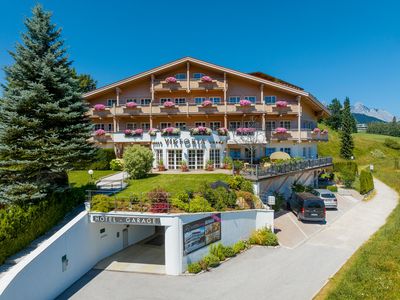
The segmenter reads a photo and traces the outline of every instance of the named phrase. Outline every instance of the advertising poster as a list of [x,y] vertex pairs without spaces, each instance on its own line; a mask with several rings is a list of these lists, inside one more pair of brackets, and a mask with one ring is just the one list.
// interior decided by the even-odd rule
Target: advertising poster
[[184,255],[188,254],[212,243],[221,240],[221,214],[217,213],[205,218],[188,223],[183,225],[183,245]]

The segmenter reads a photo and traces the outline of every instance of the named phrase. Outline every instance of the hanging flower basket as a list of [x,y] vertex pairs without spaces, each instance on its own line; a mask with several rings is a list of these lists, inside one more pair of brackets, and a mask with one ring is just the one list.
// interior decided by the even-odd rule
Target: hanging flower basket
[[104,111],[106,107],[104,104],[97,104],[95,105],[94,106],[94,110],[99,111]]
[[206,83],[210,83],[214,80],[209,76],[202,76],[201,79],[202,82]]
[[283,135],[287,134],[287,129],[282,127],[278,127],[277,129],[276,127],[275,133],[279,135]]
[[99,129],[95,131],[95,136],[104,136],[106,133],[106,131],[102,129]]
[[226,128],[218,128],[217,131],[218,135],[221,136],[227,136],[228,134],[228,129]]
[[195,136],[198,135],[210,135],[212,134],[212,130],[209,128],[201,126],[198,127],[189,129],[191,130],[190,131],[191,135]]
[[154,128],[150,128],[150,130],[148,132],[150,136],[156,136],[156,135],[158,131],[158,129]]
[[139,129],[132,130],[130,129],[126,129],[124,132],[126,137],[127,136],[141,136],[143,133],[143,129],[139,128]]
[[205,100],[204,102],[203,100],[202,107],[211,107],[213,104],[213,102],[209,100]]
[[314,134],[318,134],[322,131],[318,128],[314,128],[312,132]]
[[254,128],[250,128],[242,127],[244,128],[240,127],[242,128],[237,128],[236,130],[236,134],[241,135],[248,135],[252,134],[257,130]]
[[276,103],[276,107],[279,108],[287,108],[288,106],[288,102],[286,101],[277,101]]
[[177,83],[177,79],[174,77],[168,77],[165,79],[166,83]]
[[179,135],[180,133],[180,129],[178,128],[172,127],[168,127],[164,129],[161,132],[162,135],[165,136]]
[[138,106],[136,102],[128,102],[127,104],[126,102],[126,107],[129,108],[136,108]]
[[242,107],[248,107],[252,105],[252,102],[248,100],[244,99],[243,99],[239,101],[239,105]]
[[163,104],[165,108],[173,108],[175,105],[175,103],[171,101],[165,101],[167,102],[163,102],[165,103]]

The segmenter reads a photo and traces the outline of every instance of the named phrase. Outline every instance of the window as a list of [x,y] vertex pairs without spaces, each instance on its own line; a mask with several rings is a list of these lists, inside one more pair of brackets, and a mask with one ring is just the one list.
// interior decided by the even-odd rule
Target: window
[[172,100],[169,98],[160,98],[160,104],[164,104],[165,102],[169,102]]
[[180,105],[181,104],[185,104],[186,102],[186,98],[175,98],[175,104]]
[[286,129],[290,130],[291,128],[291,122],[289,121],[280,121],[280,127],[286,128]]
[[234,122],[229,122],[229,129],[232,130],[236,130],[236,129],[241,127],[241,122],[239,121],[232,121]]
[[196,79],[200,79],[205,75],[202,73],[193,73],[193,78]]
[[276,96],[265,96],[264,98],[265,104],[272,105],[276,103]]
[[267,121],[266,124],[266,130],[269,131],[274,131],[276,129],[276,125],[275,121]]
[[196,97],[195,99],[195,103],[198,105],[200,105],[207,99],[204,97]]
[[229,97],[229,103],[232,104],[238,104],[240,101],[240,97],[238,96],[231,96],[233,97]]
[[175,127],[178,128],[182,130],[186,130],[186,123],[184,122],[177,122],[176,124],[175,122]]
[[221,98],[219,97],[209,97],[209,100],[212,101],[213,104],[220,104],[221,102]]
[[133,102],[137,103],[137,99],[127,99],[126,102],[127,103]]
[[218,130],[216,129],[221,128],[221,123],[219,122],[210,122],[210,129],[213,130]]
[[251,101],[252,103],[256,103],[256,96],[245,96],[244,99],[247,100]]
[[111,99],[107,100],[107,106],[110,107],[111,107],[117,104],[117,101],[114,99]]
[[287,154],[291,155],[291,148],[280,148],[280,151],[283,152],[287,153]]
[[171,169],[179,169],[182,159],[182,150],[168,150],[168,168]]
[[241,153],[240,149],[230,149],[229,152],[230,157],[233,159],[240,159],[241,155]]
[[163,129],[168,128],[166,127],[171,127],[171,123],[166,123],[162,122],[161,124],[160,122],[160,128]]
[[276,152],[276,148],[266,148],[265,154],[268,158],[272,153]]
[[243,127],[250,128],[257,128],[258,124],[256,122],[252,121],[244,121],[243,123]]
[[141,128],[146,131],[150,130],[150,123],[141,123]]
[[245,148],[245,158],[249,160],[252,158],[253,158],[254,161],[255,155],[255,149],[252,149],[252,150],[248,148]]
[[219,168],[220,166],[220,150],[218,149],[210,149],[209,152],[209,159],[212,160],[214,168]]
[[126,129],[128,129],[132,130],[137,129],[137,124],[135,123],[127,123],[126,125]]
[[188,150],[188,165],[189,169],[201,169],[203,168],[204,156],[204,150],[201,150],[195,149],[193,150]]
[[106,131],[113,131],[113,124],[110,123],[108,124],[99,123],[94,125],[94,129],[97,130],[102,129]]
[[206,122],[196,122],[195,125],[195,127],[206,127]]
[[140,105],[141,105],[145,106],[150,105],[151,101],[151,99],[149,98],[143,98],[141,99],[140,100]]
[[175,78],[178,80],[183,80],[187,78],[186,75],[186,73],[179,73],[175,75]]
[[159,164],[162,159],[163,161],[163,150],[161,149],[157,149],[156,152],[156,163]]

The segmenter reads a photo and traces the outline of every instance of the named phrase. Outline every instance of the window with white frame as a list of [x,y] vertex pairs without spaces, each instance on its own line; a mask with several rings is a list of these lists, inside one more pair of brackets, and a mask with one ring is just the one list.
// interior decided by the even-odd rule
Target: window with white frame
[[210,149],[209,152],[209,159],[213,162],[214,168],[219,168],[220,166],[221,159],[220,158],[220,149]]
[[266,130],[269,131],[274,131],[276,128],[276,122],[274,121],[266,121]]
[[206,122],[195,122],[195,127],[206,127]]
[[201,79],[204,75],[204,73],[193,73],[193,79]]
[[245,96],[244,99],[247,100],[248,100],[253,103],[256,103],[256,96]]
[[265,104],[270,105],[272,105],[276,103],[276,96],[265,96],[264,98]]
[[183,80],[187,78],[186,75],[186,73],[179,73],[175,75],[175,78],[178,80]]
[[201,105],[206,99],[205,97],[195,97],[194,100],[195,98],[195,102],[197,105]]
[[184,122],[177,122],[176,124],[175,122],[175,127],[178,128],[182,130],[186,130],[186,123]]
[[279,149],[281,150],[279,151],[284,152],[288,154],[291,155],[291,148],[287,147],[283,147]]
[[243,127],[248,128],[257,128],[258,125],[257,122],[253,121],[244,121],[243,123]]
[[175,104],[179,105],[187,103],[186,102],[186,98],[175,98]]
[[171,127],[171,123],[163,122],[161,122],[160,125],[160,129],[164,129],[170,127]]
[[102,123],[99,123],[94,125],[94,129],[97,130],[101,129],[109,132],[113,131],[113,124],[111,123],[106,124]]
[[276,148],[267,147],[265,150],[265,154],[267,157],[271,156],[272,153],[276,152]]
[[160,98],[160,104],[164,104],[166,102],[171,102],[171,98]]
[[214,104],[220,104],[221,102],[221,97],[209,97],[209,100]]
[[221,122],[210,122],[210,129],[213,130],[218,130],[216,129],[221,128]]
[[156,160],[157,166],[163,159],[163,150],[161,149],[157,149],[156,152]]
[[131,99],[127,99],[126,102],[127,103],[128,103],[132,102],[137,103],[137,99],[133,98],[129,98]]
[[228,102],[231,104],[238,104],[240,101],[240,97],[238,96],[231,96],[230,98],[229,96]]
[[280,121],[280,127],[286,128],[286,129],[290,130],[291,128],[291,122],[289,121]]
[[151,99],[149,98],[144,98],[140,99],[140,105],[145,106],[150,105],[151,101]]
[[135,123],[126,123],[126,129],[128,129],[132,130],[137,129],[137,124]]
[[147,131],[150,130],[150,123],[141,123],[141,127],[142,129]]
[[229,123],[229,129],[232,130],[236,130],[236,129],[241,127],[241,122],[239,121],[232,121],[230,122]]
[[117,104],[117,100],[113,99],[108,99],[107,102],[107,106],[110,107],[111,107]]
[[245,158],[249,160],[250,160],[252,157],[254,161],[255,155],[255,149],[245,148]]

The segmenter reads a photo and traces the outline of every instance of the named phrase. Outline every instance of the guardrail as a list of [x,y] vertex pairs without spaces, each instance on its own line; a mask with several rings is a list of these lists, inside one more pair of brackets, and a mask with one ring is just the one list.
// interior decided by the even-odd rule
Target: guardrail
[[239,172],[244,176],[250,179],[256,179],[272,177],[279,175],[283,175],[291,172],[300,171],[317,168],[330,166],[334,163],[331,157],[323,157],[325,158],[312,159],[293,161],[285,163],[278,163],[265,167],[261,165],[249,165],[244,169]]

